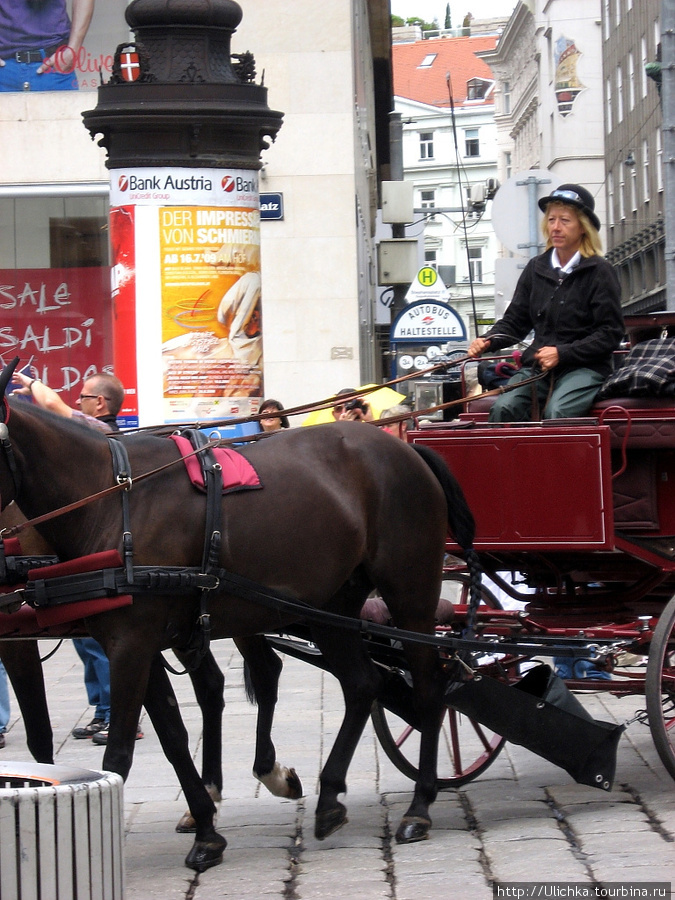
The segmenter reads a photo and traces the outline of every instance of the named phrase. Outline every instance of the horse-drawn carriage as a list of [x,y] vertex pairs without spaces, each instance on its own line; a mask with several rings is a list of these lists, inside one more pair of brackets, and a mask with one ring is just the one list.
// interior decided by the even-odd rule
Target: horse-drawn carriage
[[[478,397],[452,422],[430,423],[408,434],[413,449],[369,426],[330,425],[273,436],[242,452],[260,476],[260,483],[223,498],[196,493],[176,464],[180,457],[173,441],[142,434],[124,442],[129,456],[110,465],[107,439],[68,423],[58,423],[58,447],[54,450],[54,418],[14,406],[1,434],[0,491],[4,502],[14,496],[64,561],[86,557],[88,570],[31,571],[20,617],[63,611],[63,600],[110,601],[105,612],[81,606],[87,628],[105,645],[112,663],[113,713],[104,766],[125,775],[130,767],[140,704],[144,703],[179,776],[196,821],[197,840],[186,863],[198,870],[219,862],[225,842],[213,829],[213,805],[196,778],[179,721],[167,704],[158,655],[162,648],[207,646],[209,637],[234,636],[252,666],[272,647],[329,669],[340,679],[346,702],[345,720],[322,775],[315,834],[324,837],[344,822],[346,812],[336,796],[344,790],[347,766],[371,708],[375,730],[388,756],[416,782],[413,800],[396,836],[404,842],[427,836],[429,807],[438,788],[457,786],[482,773],[508,738],[564,767],[580,782],[610,790],[621,727],[593,721],[547,666],[532,665],[543,658],[590,662],[601,677],[568,680],[567,687],[646,695],[648,719],[656,747],[668,771],[675,777],[675,562],[675,406],[643,400],[615,401],[581,419],[517,425],[489,425]],[[270,730],[278,673],[267,654],[254,679],[268,698],[262,731]],[[435,623],[442,578],[457,589],[451,621]],[[359,619],[359,610],[374,587],[382,594],[384,613],[374,621]],[[494,584],[523,607],[505,610],[478,573],[477,560]],[[439,713],[444,708],[445,769],[436,770]],[[458,486],[430,449],[444,459],[460,484],[476,520],[475,533]],[[60,612],[47,628],[69,631]],[[0,637],[29,637],[25,624]],[[272,742],[266,745],[265,770],[275,762]],[[618,667],[628,655],[648,666]],[[210,461],[203,472],[206,485],[214,478]],[[192,454],[204,460],[209,450],[197,446]],[[64,475],[64,449],[74,463]]]

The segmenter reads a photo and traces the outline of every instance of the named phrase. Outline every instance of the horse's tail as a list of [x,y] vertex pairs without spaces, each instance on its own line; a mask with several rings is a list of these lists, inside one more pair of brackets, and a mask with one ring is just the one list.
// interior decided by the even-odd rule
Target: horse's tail
[[251,705],[256,705],[257,699],[255,690],[251,676],[250,668],[248,662],[244,661],[243,673],[244,677],[244,686],[246,698]]
[[472,548],[475,536],[475,521],[460,485],[450,471],[445,462],[436,452],[425,446],[417,444],[411,444],[412,448],[417,452],[431,470],[441,485],[445,494],[448,512],[448,521],[449,527],[456,541],[463,550]]
[[[482,569],[478,555],[473,548],[475,536],[475,520],[460,485],[441,456],[426,446],[412,443],[410,445],[426,463],[440,483],[445,495],[447,507],[449,528],[458,544],[463,550],[470,576],[470,595],[472,599],[472,609],[478,606],[482,574]],[[469,615],[469,632],[473,629],[474,612]]]

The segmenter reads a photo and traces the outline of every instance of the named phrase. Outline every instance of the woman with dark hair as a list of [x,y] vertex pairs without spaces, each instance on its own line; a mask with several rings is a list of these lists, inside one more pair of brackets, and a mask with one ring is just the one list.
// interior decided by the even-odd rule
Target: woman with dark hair
[[290,427],[288,419],[283,413],[284,407],[279,401],[269,398],[260,405],[259,414],[270,413],[259,420],[261,428],[263,432],[273,432]]

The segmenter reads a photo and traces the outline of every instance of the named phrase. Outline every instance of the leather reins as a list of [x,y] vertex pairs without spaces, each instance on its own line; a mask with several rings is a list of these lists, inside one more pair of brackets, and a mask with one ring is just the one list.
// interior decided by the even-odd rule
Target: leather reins
[[[128,472],[118,475],[114,485],[44,514],[0,531],[0,539],[17,535],[25,530],[71,512],[121,491],[131,491],[133,484],[155,476],[192,456],[196,456],[214,447],[253,442],[274,436],[272,432],[253,435],[213,439],[187,454],[132,478]],[[420,373],[402,376],[397,379],[348,394],[341,394],[315,404],[306,404],[283,411],[287,416],[329,408],[337,401],[345,402],[388,386],[419,377]],[[20,477],[9,434],[9,407],[3,395],[2,402],[6,420],[0,423],[0,445],[5,455],[18,494]],[[478,397],[466,396],[424,410],[406,413],[369,423],[382,427],[412,418],[417,419],[435,412],[465,403]],[[542,372],[511,386],[506,384],[480,394],[481,398],[499,395],[539,380],[548,373]],[[441,363],[424,370],[424,374],[458,365],[474,357],[465,356],[458,360]],[[258,420],[264,416],[256,415],[222,421],[228,425],[238,424]],[[167,426],[151,426],[131,433],[155,431],[159,428],[165,430]],[[119,441],[119,437],[110,436],[109,441]],[[209,422],[209,427],[216,427],[215,423]]]

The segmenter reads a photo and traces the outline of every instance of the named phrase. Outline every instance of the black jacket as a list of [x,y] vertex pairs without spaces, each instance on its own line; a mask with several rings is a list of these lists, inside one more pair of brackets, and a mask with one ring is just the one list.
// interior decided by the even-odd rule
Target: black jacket
[[551,267],[551,249],[528,263],[519,279],[513,298],[503,317],[483,337],[491,338],[490,350],[495,351],[507,347],[524,338],[534,329],[534,341],[523,354],[523,366],[533,365],[535,351],[544,346],[556,346],[559,356],[558,374],[576,368],[589,368],[607,376],[612,370],[611,359],[613,351],[617,349],[624,334],[619,281],[612,266],[601,256],[585,257],[574,270],[560,279],[557,270]]

